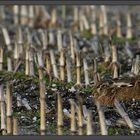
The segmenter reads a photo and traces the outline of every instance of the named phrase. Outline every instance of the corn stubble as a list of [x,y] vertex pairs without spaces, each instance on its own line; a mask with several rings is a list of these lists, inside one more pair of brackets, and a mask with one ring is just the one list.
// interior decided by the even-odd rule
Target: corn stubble
[[[51,7],[51,11],[47,10],[45,6],[12,5],[14,29],[16,28],[14,39],[10,33],[9,28],[5,26],[1,26],[1,33],[5,44],[0,45],[0,72],[5,70],[14,74],[17,72],[24,72],[25,75],[31,77],[37,77],[39,81],[39,95],[40,107],[39,111],[40,115],[40,135],[46,135],[47,133],[46,123],[47,119],[46,114],[47,111],[46,106],[46,94],[47,87],[44,78],[49,78],[49,84],[56,80],[64,84],[65,82],[69,83],[73,82],[77,92],[78,92],[81,87],[87,88],[92,86],[95,90],[93,94],[93,103],[97,108],[99,118],[100,132],[101,135],[108,135],[108,128],[106,122],[106,118],[103,106],[111,106],[115,107],[122,118],[123,118],[130,129],[134,130],[135,126],[119,101],[135,98],[136,99],[140,99],[139,89],[140,83],[138,78],[132,83],[124,83],[120,86],[118,80],[121,72],[119,60],[118,46],[113,41],[112,35],[113,37],[114,33],[117,38],[123,38],[122,28],[121,11],[115,13],[115,20],[116,24],[115,31],[109,28],[109,16],[108,18],[109,7],[104,5],[97,7],[93,5],[91,6],[72,6],[73,13],[72,14],[73,20],[70,29],[65,29],[65,23],[61,23],[59,17],[59,13],[55,7]],[[13,103],[12,99],[13,95],[13,81],[11,80],[4,83],[0,82],[0,101],[1,125],[2,135],[20,135],[20,127],[18,121],[18,116],[13,116]],[[78,94],[76,101],[73,99],[69,99],[70,107],[69,119],[70,123],[70,131],[71,135],[94,135],[94,122],[92,110],[88,109],[84,113],[83,104],[83,98]],[[64,119],[65,115],[63,111],[65,105],[63,105],[63,99],[61,96],[61,92],[55,90],[57,98],[56,104],[57,106],[57,135],[64,135]],[[99,55],[102,55],[104,68],[112,73],[112,81],[115,82],[111,84],[107,81],[102,80],[102,75],[99,71]],[[133,39],[132,24],[132,16],[131,12],[126,12],[126,39]],[[139,66],[139,55],[137,55],[132,65],[131,73],[138,77],[140,69]],[[67,6],[61,6],[61,20],[65,20],[68,12]],[[2,13],[0,21],[5,21],[5,14],[2,8]],[[88,38],[91,34],[92,38],[97,37],[97,40],[90,42]],[[90,69],[92,74],[90,78]],[[79,34],[75,37],[75,33]],[[35,66],[37,66],[37,72],[35,67]],[[91,84],[92,81],[95,84]]]

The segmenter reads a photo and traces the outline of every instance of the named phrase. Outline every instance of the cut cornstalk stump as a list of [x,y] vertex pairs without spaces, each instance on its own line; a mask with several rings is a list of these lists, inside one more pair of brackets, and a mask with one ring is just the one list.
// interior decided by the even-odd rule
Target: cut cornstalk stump
[[79,11],[78,6],[74,6],[73,8],[74,14],[73,12],[74,16],[74,24],[73,22],[74,26],[74,31],[78,31],[79,17]]
[[58,52],[60,52],[62,48],[62,31],[60,30],[58,30],[57,35],[57,40]]
[[49,53],[51,64],[53,72],[54,77],[58,79],[59,78],[58,73],[57,64],[56,63],[55,50],[53,48],[55,45],[55,40],[53,32],[49,32],[48,35],[49,36],[48,45],[50,46]]
[[41,135],[45,135],[46,133],[46,98],[45,94],[46,90],[45,83],[43,80],[43,62],[42,53],[40,50],[37,54],[38,58],[38,62],[39,66],[38,70],[39,78],[40,95],[40,133]]
[[6,131],[7,133],[6,129],[7,131],[6,124],[6,106],[4,94],[3,86],[4,85],[0,84],[0,102],[1,112],[0,110],[1,114],[1,125],[2,135],[6,135]]
[[76,60],[75,59],[75,54],[74,45],[74,41],[72,35],[71,31],[70,33],[69,31],[70,41],[70,45],[71,57],[74,64]]
[[33,58],[34,54],[33,50],[30,49],[29,54],[29,75],[32,76],[34,75],[34,59]]
[[28,75],[29,75],[29,49],[27,47],[26,49],[25,53],[26,51],[25,64],[25,74]]
[[46,100],[45,93],[45,83],[42,81],[40,81],[40,133],[41,135],[45,135],[46,131],[46,101],[45,98]]
[[87,61],[85,57],[83,59],[83,65],[84,71],[85,83],[86,86],[89,85],[89,81],[88,68]]
[[121,26],[121,22],[119,12],[116,16],[116,20],[117,28],[116,34],[118,38],[121,38],[122,37]]
[[23,42],[23,32],[21,28],[22,27],[18,27],[17,32],[17,38],[16,36],[17,40],[17,44],[18,52],[19,52],[18,57],[20,57],[20,55],[24,52],[23,49],[23,45],[24,47]]
[[58,130],[57,134],[59,135],[63,135],[63,124],[64,126],[63,121],[63,110],[62,103],[62,99],[59,93],[57,95],[57,130],[58,128],[57,132]]
[[108,25],[107,20],[108,22],[107,15],[107,7],[103,5],[102,4],[101,9],[103,16],[103,31],[104,35],[108,35]]
[[5,41],[5,43],[7,47],[8,53],[9,53],[7,59],[7,65],[8,71],[12,71],[12,60],[11,55],[12,57],[12,51],[11,40],[8,32],[6,28],[4,27],[2,27],[2,30]]
[[97,70],[97,60],[95,58],[93,61],[94,65],[93,63],[93,78],[96,85],[100,80],[100,76]]
[[87,135],[93,135],[94,133],[93,132],[93,128],[92,124],[93,124],[92,116],[92,112],[90,111],[88,111],[87,116],[87,128],[86,126],[87,130]]
[[58,76],[58,72],[56,62],[54,51],[53,49],[50,49],[49,53],[50,53],[51,64],[53,69],[53,73],[55,78],[60,78]]
[[34,22],[35,18],[34,19],[35,15],[35,9],[33,5],[30,5],[29,8],[29,27],[33,27],[34,26]]
[[20,8],[20,24],[24,26],[28,24],[29,20],[28,13],[28,9],[26,5],[21,5]]
[[12,84],[11,83],[7,83],[6,88],[6,101],[7,107],[6,105],[7,111],[7,133],[8,135],[12,135],[13,126],[12,121],[12,113],[13,115],[12,106]]
[[126,38],[130,39],[130,37],[131,39],[133,35],[132,34],[132,26],[131,13],[127,12],[126,19],[127,17],[127,31]]
[[17,42],[15,42],[14,49],[14,67],[16,67],[18,63],[19,57],[19,48],[17,44]]
[[63,81],[65,80],[65,60],[64,51],[65,50],[61,49],[60,54],[60,60],[59,58],[60,62],[60,80]]
[[80,57],[80,53],[77,52],[76,55],[76,72],[77,80],[76,85],[81,85],[81,66]]
[[104,23],[102,10],[101,12],[100,10],[99,17],[99,35],[103,35],[104,33],[104,29],[103,31],[104,27]]
[[70,128],[72,136],[73,135],[75,135],[77,130],[76,129],[76,115],[75,104],[73,99],[70,99],[71,112],[70,117],[71,124]]
[[19,135],[18,122],[17,118],[14,116],[13,119],[13,135]]
[[4,70],[3,69],[3,49],[4,48],[0,47],[0,71]]
[[67,56],[66,59],[66,65],[67,77],[67,81],[68,83],[72,81],[71,69],[71,65],[69,56]]
[[112,61],[111,65],[113,70],[113,78],[118,78],[119,74],[119,68],[120,66],[118,62],[117,50],[115,45],[112,45]]
[[78,131],[79,136],[80,135],[84,135],[83,128],[84,126],[83,121],[83,117],[82,104],[82,100],[81,102],[82,99],[79,95],[78,100],[78,108],[77,112],[78,118],[78,128],[79,126]]
[[52,16],[51,20],[50,27],[56,27],[57,23],[57,11],[54,7],[51,12],[51,18]]
[[14,24],[17,25],[19,24],[19,5],[14,5],[13,7],[14,19]]
[[110,61],[110,53],[109,46],[109,42],[106,38],[104,41],[104,44],[103,44],[105,48],[105,53],[104,51],[105,57],[104,58],[104,62],[107,63]]
[[[45,53],[46,60],[45,58],[46,64],[46,69],[49,75],[51,74],[51,70],[52,70],[51,64],[50,55],[48,51]],[[51,79],[51,78],[52,77],[48,78]]]
[[95,102],[96,104],[99,117],[100,124],[101,134],[102,135],[108,135],[107,127],[105,121],[105,116],[102,108],[99,102],[97,101]]
[[86,17],[82,12],[80,16],[81,20],[80,22],[84,23],[83,24],[84,31],[85,30],[89,30],[90,28],[88,21]]
[[96,19],[96,8],[93,4],[91,7],[90,5],[92,16],[91,14],[92,18],[92,22],[90,26],[92,34],[95,35],[97,34]]

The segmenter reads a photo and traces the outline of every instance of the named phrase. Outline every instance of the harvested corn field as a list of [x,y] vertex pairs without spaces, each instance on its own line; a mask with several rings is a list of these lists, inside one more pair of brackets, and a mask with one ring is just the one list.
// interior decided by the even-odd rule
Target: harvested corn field
[[139,14],[140,6],[110,6],[100,5],[96,6],[92,5],[78,6],[58,5],[60,6],[50,5],[43,6],[27,5],[1,5],[0,8],[1,13],[0,18],[0,108],[0,134],[3,135],[140,135],[140,33],[140,12]]

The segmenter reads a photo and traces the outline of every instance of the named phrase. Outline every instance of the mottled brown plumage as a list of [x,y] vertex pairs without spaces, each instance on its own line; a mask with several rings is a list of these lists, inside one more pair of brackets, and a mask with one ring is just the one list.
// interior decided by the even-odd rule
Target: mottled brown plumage
[[94,94],[95,97],[101,104],[106,105],[113,105],[114,103],[114,99],[117,98],[119,100],[126,100],[134,98],[136,99],[140,99],[140,79],[137,77],[126,77],[128,78],[117,79],[113,80],[112,78],[112,83],[107,81],[102,81],[99,83],[98,84],[96,88],[96,94]]

